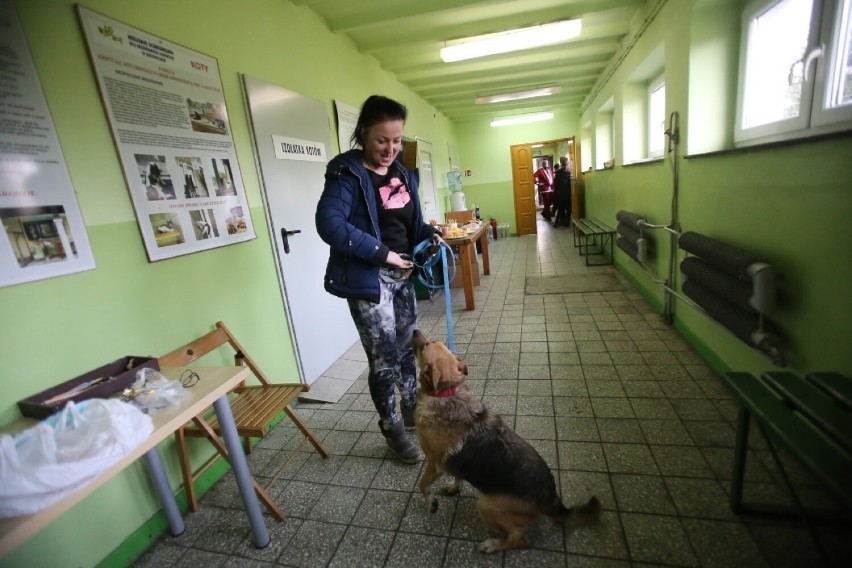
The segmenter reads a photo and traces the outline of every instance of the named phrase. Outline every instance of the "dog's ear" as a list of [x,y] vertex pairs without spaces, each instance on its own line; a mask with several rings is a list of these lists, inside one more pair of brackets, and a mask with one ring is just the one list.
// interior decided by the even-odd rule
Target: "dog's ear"
[[437,393],[439,390],[439,383],[442,377],[442,375],[439,368],[435,366],[431,366],[431,374],[433,393]]
[[431,386],[431,377],[432,365],[427,363],[423,363],[420,368],[419,381],[423,386],[427,388]]
[[468,374],[468,368],[465,362],[461,359],[457,358],[458,371],[461,373],[466,377]]

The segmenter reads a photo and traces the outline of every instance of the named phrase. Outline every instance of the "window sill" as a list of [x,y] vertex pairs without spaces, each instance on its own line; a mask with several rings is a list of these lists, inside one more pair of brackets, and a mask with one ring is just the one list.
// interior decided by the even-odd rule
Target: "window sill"
[[778,140],[711,151],[683,155],[685,159],[730,155],[748,153],[787,147],[833,139],[846,138],[852,135],[852,130],[846,130],[819,134],[783,140]]
[[623,164],[624,167],[639,166],[651,164],[664,162],[665,159],[663,155],[658,157],[655,157],[636,160]]

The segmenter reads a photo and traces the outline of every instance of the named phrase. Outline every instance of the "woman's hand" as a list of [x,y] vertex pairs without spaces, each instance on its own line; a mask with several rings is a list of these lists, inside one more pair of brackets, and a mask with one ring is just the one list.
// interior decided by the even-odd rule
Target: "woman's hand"
[[387,265],[398,268],[409,269],[413,267],[413,262],[410,260],[404,259],[397,253],[393,251],[390,251],[387,258],[386,263]]
[[440,233],[433,233],[432,238],[433,246],[437,246],[443,243],[445,244],[445,242]]

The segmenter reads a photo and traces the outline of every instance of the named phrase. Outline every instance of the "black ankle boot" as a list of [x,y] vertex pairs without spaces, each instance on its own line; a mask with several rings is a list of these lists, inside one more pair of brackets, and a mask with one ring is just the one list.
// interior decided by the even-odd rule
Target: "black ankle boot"
[[386,429],[380,422],[380,430],[385,437],[388,446],[395,455],[403,462],[409,464],[417,463],[423,460],[424,456],[406,435],[403,422],[400,421]]

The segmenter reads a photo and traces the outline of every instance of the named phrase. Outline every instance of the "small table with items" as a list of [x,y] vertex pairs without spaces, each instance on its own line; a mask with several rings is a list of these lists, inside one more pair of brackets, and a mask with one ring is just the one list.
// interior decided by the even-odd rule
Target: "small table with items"
[[466,310],[475,310],[475,301],[473,289],[474,281],[472,265],[475,264],[476,251],[475,242],[480,242],[484,275],[490,275],[490,269],[487,231],[491,228],[487,223],[483,223],[478,229],[464,236],[456,237],[445,236],[444,240],[450,245],[459,248],[459,265],[457,269],[461,271],[465,300]]
[[[200,379],[193,387],[187,389],[188,396],[175,405],[152,415],[154,430],[146,440],[112,466],[98,475],[89,483],[37,513],[0,520],[0,558],[21,544],[134,462],[144,455],[169,524],[171,534],[176,536],[184,531],[184,523],[161,463],[157,449],[159,443],[174,434],[176,430],[213,405],[218,417],[248,518],[257,546],[263,548],[269,544],[270,539],[253,486],[252,480],[234,423],[227,394],[250,376],[249,367],[227,366],[193,367]],[[8,433],[22,430],[36,424],[36,420],[24,418],[3,429]],[[186,368],[165,368],[159,371],[169,379],[178,380]]]

